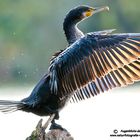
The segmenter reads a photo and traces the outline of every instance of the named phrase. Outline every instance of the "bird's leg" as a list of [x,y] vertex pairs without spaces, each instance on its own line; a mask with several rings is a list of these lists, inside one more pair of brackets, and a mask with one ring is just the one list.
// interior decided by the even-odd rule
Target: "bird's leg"
[[46,123],[44,124],[43,129],[46,129],[51,122],[50,130],[54,129],[58,129],[68,131],[65,129],[60,125],[56,123],[55,124],[55,120],[58,120],[59,118],[59,112],[55,110],[50,109],[52,108],[47,107],[47,111],[48,109],[50,113],[51,111],[52,114]]
[[45,124],[43,126],[44,131],[48,126],[54,119],[56,115],[57,114],[52,114]]
[[[53,113],[47,121],[42,128],[45,130],[51,122],[51,124],[53,124],[53,123],[57,125],[55,122],[55,120],[58,120],[59,119],[59,115],[58,111],[53,111]],[[51,125],[51,126],[52,126],[53,125]]]
[[57,129],[59,129],[63,131],[68,131],[60,125],[56,123],[55,122],[56,118],[58,121],[59,117],[59,113],[58,112],[56,113],[54,118],[51,122],[50,130]]

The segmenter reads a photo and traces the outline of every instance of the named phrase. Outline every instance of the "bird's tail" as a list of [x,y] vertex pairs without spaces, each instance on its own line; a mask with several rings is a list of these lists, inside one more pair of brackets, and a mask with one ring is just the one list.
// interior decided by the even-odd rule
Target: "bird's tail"
[[0,100],[0,112],[7,113],[15,112],[15,111],[24,109],[26,106],[26,104],[24,102],[20,101],[12,101],[4,100]]

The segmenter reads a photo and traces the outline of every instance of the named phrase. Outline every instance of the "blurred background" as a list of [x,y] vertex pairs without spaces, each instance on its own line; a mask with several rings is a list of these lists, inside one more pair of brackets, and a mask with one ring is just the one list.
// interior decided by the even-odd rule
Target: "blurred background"
[[62,24],[63,26],[63,20],[68,11],[72,8],[81,4],[84,4],[92,6],[100,6],[107,5],[110,7],[110,11],[97,14],[85,21],[80,24],[80,28],[84,33],[93,31],[116,28],[118,30],[115,32],[140,32],[140,20],[137,15],[140,15],[140,11],[139,7],[140,1],[138,0],[133,1],[127,0],[87,0],[89,1],[81,0],[58,0],[60,1],[52,0],[4,0],[0,0],[0,87],[5,86],[15,85],[24,86],[31,85],[37,82],[47,70],[49,65],[49,61],[51,57],[55,52],[65,48],[67,44],[63,31]]
[[[65,48],[67,44],[63,31],[63,20],[65,16],[70,9],[79,5],[102,6],[107,5],[110,7],[110,11],[97,14],[81,23],[79,26],[84,33],[107,29],[118,29],[114,32],[140,32],[140,7],[139,9],[140,0],[66,0],[0,0],[0,99],[19,100],[29,95],[33,87],[38,81],[47,71],[49,65],[49,61],[51,57],[55,52]],[[122,129],[140,129],[140,124],[139,120],[140,116],[139,110],[140,102],[139,103],[140,95],[140,82],[127,88],[119,89],[98,96],[91,100],[87,100],[76,104],[71,104],[62,111],[59,123],[64,127],[69,130],[76,140],[95,139],[112,140],[113,138],[109,136],[115,128],[119,131]],[[40,118],[35,115],[18,111],[18,112],[7,115],[0,113],[0,139],[9,140],[9,139],[20,140],[24,140],[32,132]],[[117,140],[121,140],[120,136]]]

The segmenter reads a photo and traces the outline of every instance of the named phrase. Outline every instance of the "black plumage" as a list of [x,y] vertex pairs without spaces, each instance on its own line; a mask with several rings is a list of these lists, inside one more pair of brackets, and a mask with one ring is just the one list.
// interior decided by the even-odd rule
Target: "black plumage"
[[41,116],[47,116],[55,113],[57,119],[59,112],[65,105],[69,100],[76,102],[96,95],[100,93],[116,87],[120,87],[128,85],[140,80],[140,34],[138,33],[115,34],[111,34],[112,30],[108,30],[90,33],[84,35],[77,27],[77,24],[82,20],[90,16],[95,13],[106,10],[108,10],[108,7],[93,8],[88,6],[79,6],[79,7],[72,9],[67,15],[64,21],[63,27],[69,45],[66,49],[55,54],[51,60],[49,69],[47,73],[40,81],[36,86],[29,97],[17,102],[15,101],[0,101],[0,111],[5,112],[9,112],[18,110],[22,110],[27,112],[31,112]]

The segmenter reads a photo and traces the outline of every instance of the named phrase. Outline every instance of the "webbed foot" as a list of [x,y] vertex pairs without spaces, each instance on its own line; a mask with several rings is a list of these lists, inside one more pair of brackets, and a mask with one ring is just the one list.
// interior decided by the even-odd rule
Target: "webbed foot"
[[67,130],[60,125],[54,122],[53,121],[50,127],[50,130],[56,129],[60,129],[60,130],[68,132],[67,131]]

